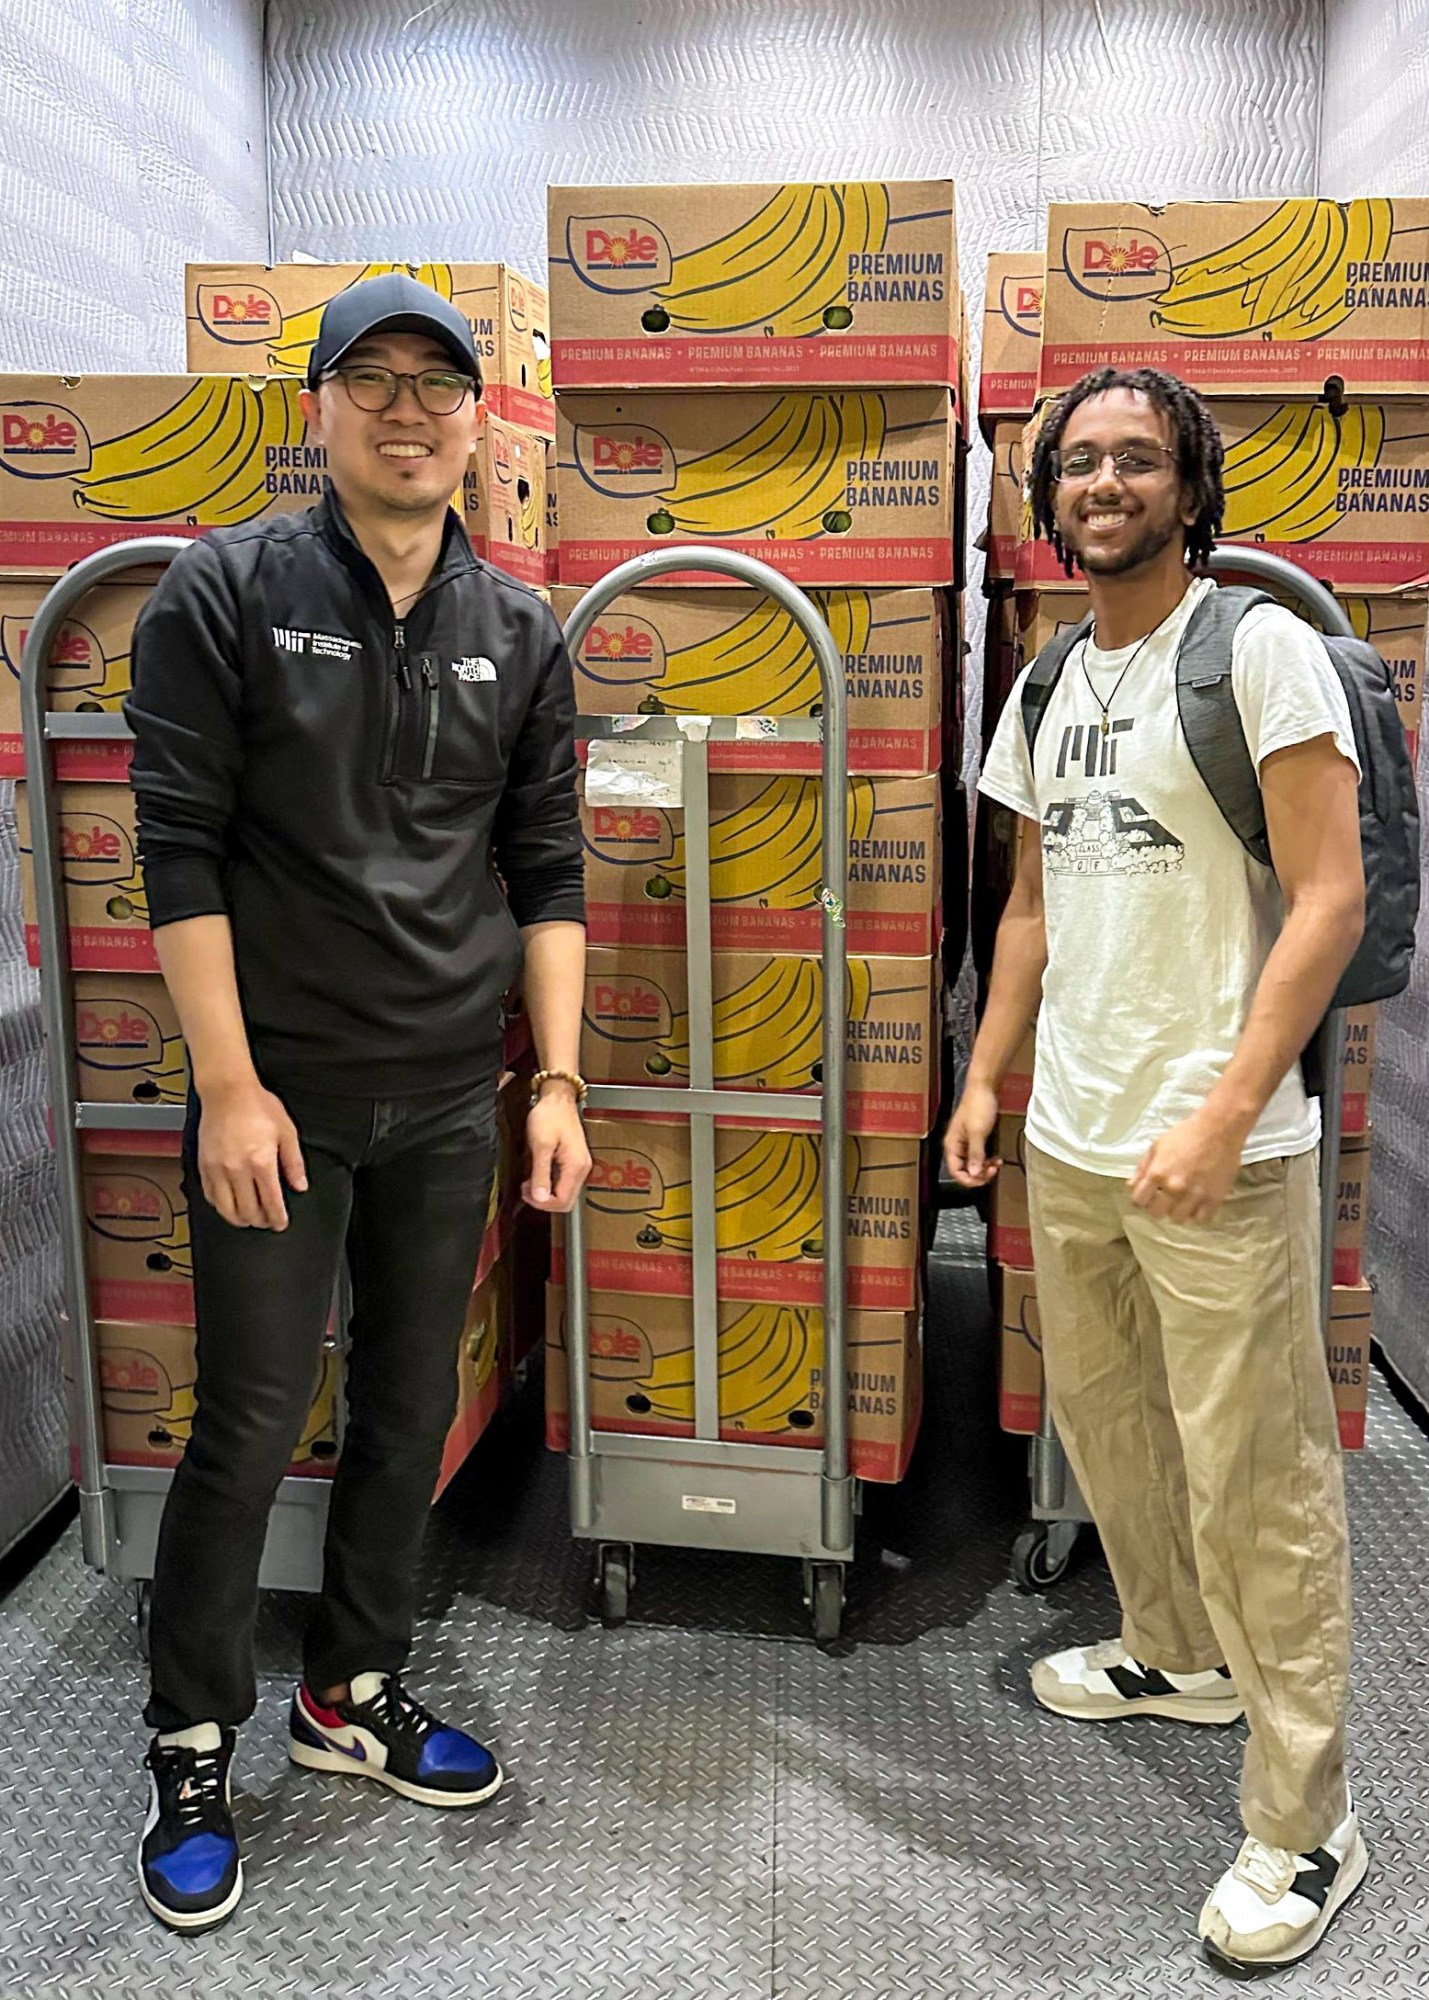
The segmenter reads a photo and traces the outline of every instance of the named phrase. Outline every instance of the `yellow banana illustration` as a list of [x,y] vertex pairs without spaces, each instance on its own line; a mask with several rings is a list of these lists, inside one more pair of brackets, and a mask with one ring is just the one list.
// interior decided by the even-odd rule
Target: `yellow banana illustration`
[[1151,321],[1169,332],[1190,338],[1215,339],[1259,334],[1263,339],[1301,341],[1319,338],[1341,325],[1353,309],[1346,301],[1346,265],[1385,258],[1394,227],[1393,203],[1387,200],[1334,201],[1298,198],[1282,202],[1257,226],[1238,239],[1182,267],[1159,300]]
[[[720,635],[668,654],[664,673],[650,684],[661,707],[671,713],[796,715],[817,712],[822,700],[820,675],[812,651],[789,612],[768,599]],[[865,651],[872,625],[872,599],[867,591],[837,591],[812,594],[840,652],[846,657]]]
[[[792,1411],[808,1408],[814,1369],[823,1366],[823,1314],[816,1309],[760,1304],[744,1309],[719,1335],[719,1407],[722,1427],[751,1431],[783,1430]],[[656,1358],[638,1385],[648,1399],[652,1414],[667,1421],[693,1421],[694,1412],[693,1357],[689,1348]]]
[[538,548],[544,512],[544,507],[531,481],[523,480],[519,491],[521,512],[520,516],[522,539],[528,549],[534,550]]
[[660,496],[667,532],[716,537],[760,533],[767,539],[807,539],[846,523],[847,461],[878,456],[883,447],[886,423],[884,400],[876,394],[826,393],[775,397],[766,413],[742,435],[678,466],[674,485]]
[[[323,312],[330,301],[325,300],[301,312],[285,318],[277,336],[267,349],[268,366],[276,372],[302,376],[306,374],[310,351],[316,339]],[[400,272],[413,276],[449,301],[453,295],[453,277],[448,264],[424,264],[416,267],[397,263],[368,263],[351,282],[356,284],[377,276]]]
[[473,1367],[476,1388],[479,1392],[487,1385],[496,1369],[499,1349],[500,1317],[496,1300],[494,1297],[483,1314],[471,1327],[466,1334],[467,1356]]
[[1377,405],[1356,404],[1337,414],[1322,404],[1298,404],[1278,406],[1255,430],[1226,449],[1224,469],[1226,511],[1223,532],[1227,539],[1253,538],[1306,543],[1329,531],[1340,517],[1336,501],[1342,467],[1366,468],[1377,463],[1384,437],[1384,413]]
[[[775,1131],[757,1135],[739,1155],[716,1168],[716,1246],[719,1253],[761,1262],[788,1263],[822,1254],[821,1143],[815,1135],[800,1131]],[[689,1183],[669,1183],[663,1201],[639,1236],[642,1244],[657,1241],[675,1250],[692,1250],[691,1190]],[[851,1137],[845,1141],[846,1185],[852,1187],[858,1179],[860,1157],[858,1140]]]
[[206,526],[232,525],[255,517],[269,503],[266,482],[269,449],[299,444],[305,431],[294,388],[286,384],[252,386],[243,378],[207,377],[196,383],[169,412],[134,431],[96,445],[89,470],[77,479],[76,504],[85,511],[115,521],[184,520]]
[[553,396],[553,371],[549,336],[539,329],[532,329],[532,342],[536,360],[537,378],[537,388],[540,395],[548,399]]
[[727,236],[676,257],[667,283],[657,293],[665,325],[696,334],[757,328],[772,336],[793,337],[846,328],[852,318],[844,299],[849,257],[882,250],[889,222],[888,190],[881,182],[786,187]]
[[[303,1461],[314,1456],[314,1446],[320,1438],[331,1438],[335,1411],[336,1364],[333,1357],[325,1354],[320,1369],[314,1400],[304,1421],[301,1437],[293,1455],[294,1461]],[[186,1445],[191,1437],[197,1402],[195,1384],[172,1385],[170,1401],[166,1407],[153,1413],[149,1437],[153,1445]]]
[[[753,978],[713,1003],[715,1084],[754,1086],[778,1091],[805,1088],[819,1079],[822,1054],[822,964],[817,958],[771,957]],[[688,1013],[673,1015],[669,1034],[659,1042],[659,1074],[689,1075]],[[865,1019],[872,990],[872,968],[867,958],[847,961],[845,1019],[851,1023]]]
[[[757,901],[763,908],[804,909],[816,901],[822,881],[822,818],[819,781],[795,776],[771,777],[744,805],[711,823],[710,891],[713,904]],[[874,816],[874,786],[867,778],[852,778],[848,786],[849,841],[867,839]],[[683,899],[685,891],[685,852],[683,831],[675,836],[671,859],[647,887],[647,894]]]

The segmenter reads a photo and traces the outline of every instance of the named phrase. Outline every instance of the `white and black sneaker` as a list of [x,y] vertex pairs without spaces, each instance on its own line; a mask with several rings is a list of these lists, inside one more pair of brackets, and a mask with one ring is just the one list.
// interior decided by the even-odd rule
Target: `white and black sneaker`
[[1089,1647],[1071,1649],[1037,1660],[1031,1671],[1032,1694],[1041,1706],[1061,1716],[1096,1721],[1138,1716],[1151,1716],[1202,1724],[1227,1725],[1241,1718],[1245,1708],[1227,1667],[1189,1674],[1168,1673],[1138,1662],[1114,1639]]
[[230,1767],[237,1731],[206,1723],[154,1739],[144,1760],[151,1778],[151,1800],[139,1848],[138,1875],[141,1894],[148,1908],[170,1928],[190,1935],[217,1927],[234,1912],[243,1894],[243,1868],[230,1807]]
[[1320,1848],[1304,1854],[1270,1846],[1247,1836],[1232,1867],[1224,1874],[1202,1909],[1198,1928],[1206,1958],[1220,1970],[1240,1979],[1257,1976],[1302,1959],[1320,1943],[1334,1917],[1364,1881],[1369,1860],[1353,1809]]
[[303,1684],[295,1691],[290,1713],[289,1755],[293,1762],[312,1770],[373,1779],[418,1803],[438,1807],[466,1807],[486,1802],[502,1787],[503,1774],[493,1755],[470,1734],[441,1721],[409,1694],[397,1676],[370,1672],[352,1677],[349,1699],[329,1708]]

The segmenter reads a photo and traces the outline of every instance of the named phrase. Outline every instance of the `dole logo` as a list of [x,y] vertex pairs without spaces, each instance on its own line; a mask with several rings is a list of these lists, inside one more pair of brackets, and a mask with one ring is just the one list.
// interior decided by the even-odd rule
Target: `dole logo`
[[134,1413],[151,1413],[168,1406],[174,1396],[166,1372],[150,1353],[129,1347],[102,1348],[99,1358],[102,1401],[110,1410]]
[[1063,267],[1075,287],[1096,300],[1151,298],[1165,290],[1175,275],[1169,248],[1150,231],[1112,232],[1073,230],[1066,232],[1063,249]]
[[516,333],[521,334],[525,332],[529,324],[528,304],[524,286],[515,277],[508,277],[508,313],[510,324]]
[[61,847],[64,858],[81,863],[116,861],[123,853],[122,837],[112,823],[96,820],[91,823],[64,822],[61,828]]
[[652,810],[629,807],[602,806],[595,809],[593,819],[595,840],[623,845],[656,843],[661,840],[665,830],[660,816]]
[[510,485],[512,478],[511,440],[494,424],[489,427],[492,466],[496,478],[504,484]]
[[60,822],[61,869],[65,880],[72,885],[105,886],[127,881],[135,874],[135,858],[130,837],[117,823],[97,815],[77,816],[62,815]]
[[649,661],[654,651],[654,639],[650,630],[638,628],[633,622],[626,621],[623,626],[594,626],[588,634],[584,651],[595,660],[631,660],[644,663]]
[[283,316],[281,307],[273,295],[259,286],[239,284],[201,284],[196,299],[197,316],[201,324],[212,336],[226,344],[257,344],[274,338],[280,330]]
[[595,1020],[605,1022],[656,1022],[662,1018],[664,1002],[660,994],[635,980],[624,986],[602,981],[596,984],[594,996]]
[[1041,286],[1030,281],[1009,276],[1004,278],[1001,289],[1000,308],[1003,319],[1014,332],[1025,337],[1036,338],[1040,336],[1043,304],[1043,292]]
[[623,1378],[648,1374],[652,1361],[651,1347],[648,1337],[636,1323],[628,1319],[595,1315],[590,1322],[590,1354],[598,1374],[605,1378]]
[[648,426],[611,425],[600,428],[578,427],[575,434],[575,447],[578,466],[589,484],[602,494],[621,499],[654,497],[674,481],[677,460],[667,438]]
[[618,1159],[598,1158],[591,1168],[590,1185],[597,1190],[616,1193],[649,1193],[654,1182],[654,1170],[650,1163],[635,1155]]
[[[67,620],[53,643],[50,658],[52,692],[61,689],[77,691],[97,684],[102,680],[105,662],[98,639],[85,625]],[[24,647],[28,641],[31,618],[25,615],[0,617],[0,653],[12,674],[18,677]]]
[[670,246],[662,231],[650,219],[632,215],[607,214],[568,218],[566,229],[567,259],[579,278],[594,290],[620,293],[643,292],[667,282],[673,260]]
[[660,678],[666,670],[664,644],[654,627],[643,620],[632,617],[612,617],[595,622],[580,649],[580,664],[586,675],[604,686],[621,688]]
[[22,477],[45,478],[79,474],[90,468],[92,450],[88,431],[78,416],[66,407],[49,403],[16,403],[0,406],[0,461],[9,472]]
[[164,1038],[156,1021],[146,1011],[100,1000],[80,1007],[77,1013],[77,1044],[83,1060],[93,1067],[128,1069],[159,1062],[164,1052]]
[[157,1183],[136,1175],[117,1175],[91,1183],[87,1205],[87,1219],[98,1234],[115,1241],[151,1241],[171,1235],[174,1225],[174,1215],[170,1203]]

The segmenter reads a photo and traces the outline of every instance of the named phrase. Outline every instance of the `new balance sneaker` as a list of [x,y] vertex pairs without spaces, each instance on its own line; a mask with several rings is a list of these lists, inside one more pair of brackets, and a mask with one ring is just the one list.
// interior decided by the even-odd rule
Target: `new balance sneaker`
[[232,1914],[243,1894],[243,1868],[230,1808],[229,1771],[237,1732],[211,1722],[155,1739],[144,1759],[151,1781],[151,1800],[139,1847],[138,1872],[141,1895],[152,1913],[173,1930],[191,1934],[215,1928]]
[[503,1782],[503,1773],[490,1752],[465,1732],[440,1722],[405,1690],[397,1676],[366,1672],[352,1678],[349,1699],[331,1708],[320,1702],[304,1684],[295,1691],[290,1716],[290,1758],[308,1769],[376,1779],[407,1798],[435,1807],[473,1806],[493,1797]]
[[1367,1852],[1353,1809],[1320,1848],[1304,1854],[1270,1846],[1247,1836],[1232,1867],[1223,1876],[1203,1906],[1198,1927],[1206,1957],[1214,1965],[1235,1977],[1247,1977],[1298,1961],[1318,1945],[1336,1914],[1364,1881],[1368,1866]]
[[1071,1649],[1038,1660],[1032,1668],[1031,1683],[1035,1699],[1047,1710],[1074,1719],[1101,1720],[1147,1715],[1196,1723],[1226,1725],[1240,1719],[1244,1706],[1225,1667],[1189,1674],[1166,1673],[1134,1660],[1117,1640]]

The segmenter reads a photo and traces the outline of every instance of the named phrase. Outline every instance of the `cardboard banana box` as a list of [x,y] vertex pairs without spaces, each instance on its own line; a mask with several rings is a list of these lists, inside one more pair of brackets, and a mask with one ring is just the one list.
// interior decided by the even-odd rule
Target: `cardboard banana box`
[[[685,393],[563,394],[558,399],[558,451],[562,506],[560,578],[565,585],[595,582],[616,564],[653,550],[697,542],[758,557],[802,585],[949,585],[955,580],[954,529],[957,433],[947,389],[702,395]],[[664,583],[719,581],[708,572],[689,571],[663,578]]]
[[[923,1137],[933,1122],[938,1106],[940,965],[936,959],[852,958],[848,964],[844,1017],[846,1022],[846,1117],[850,1131]],[[716,953],[713,960],[714,1074],[716,1087],[783,1092],[817,1090],[822,1072],[823,979],[821,961],[812,957]],[[613,1083],[683,1085],[690,1079],[687,967],[683,952],[594,946],[588,951],[581,1058],[588,1080]]]
[[[545,544],[547,586],[554,586],[558,578],[559,568],[560,528],[557,473],[558,467],[557,451],[554,441],[546,441],[544,450],[546,487]],[[548,601],[553,593],[548,591]]]
[[[1299,564],[1340,593],[1400,594],[1423,589],[1429,581],[1429,405],[1353,403],[1338,414],[1321,402],[1213,401],[1210,410],[1223,438],[1226,511],[1220,540],[1252,545]],[[1022,587],[1075,588],[1046,540],[1032,540],[1030,515],[1025,516],[1015,578]]]
[[1347,1137],[1342,1143],[1338,1164],[1337,1203],[1333,1275],[1335,1285],[1343,1287],[1357,1287],[1363,1280],[1363,1255],[1365,1240],[1372,1151],[1372,1131],[1368,1126],[1364,1132]]
[[[132,627],[150,592],[148,584],[100,584],[88,592],[59,630],[50,654],[47,706],[53,710],[117,714],[131,687]],[[53,578],[0,578],[0,778],[21,776],[24,768],[20,679],[22,654],[33,617],[52,585]],[[122,780],[127,775],[130,747],[127,743],[60,742],[54,746],[55,769],[62,779]]]
[[[809,717],[823,712],[821,677],[814,655],[789,613],[762,593],[748,589],[652,589],[621,596],[593,623],[575,656],[577,708],[584,713]],[[845,659],[849,770],[867,774],[922,775],[940,767],[944,684],[950,677],[950,622],[945,601],[931,591],[840,590],[814,593],[814,601]],[[760,769],[817,772],[821,767],[822,745],[761,740],[752,725],[748,740],[710,745],[712,770]],[[553,592],[553,609],[564,627],[584,593],[573,587]]]
[[[824,1437],[825,1379],[822,1310],[789,1305],[725,1303],[718,1310],[720,1433],[724,1441],[822,1448]],[[591,1419],[596,1430],[682,1438],[694,1435],[693,1349],[690,1306],[683,1300],[596,1291],[589,1300]],[[920,1315],[913,1309],[898,1313],[851,1311],[847,1316],[847,1380],[851,1471],[861,1479],[894,1484],[903,1477],[916,1439],[923,1399]],[[569,1356],[566,1295],[555,1285],[548,1288],[546,1310],[546,1436],[551,1450],[569,1449]]]
[[672,387],[955,385],[958,379],[959,290],[953,183],[927,182],[554,187],[547,193],[554,368],[558,389]]
[[[65,886],[69,922],[70,962],[75,969],[157,973],[159,968],[148,923],[148,905],[137,853],[137,828],[134,796],[127,784],[64,784],[60,789],[60,867]],[[15,789],[17,827],[21,854],[21,902],[29,963],[39,965],[40,954],[27,783],[19,782]]]
[[[994,1266],[991,1273],[993,1304],[1000,1328],[1000,1426],[1005,1432],[1029,1436],[1038,1429],[1042,1386],[1042,1330],[1034,1272]],[[1373,1292],[1366,1283],[1335,1287],[1332,1294],[1332,1315],[1326,1346],[1341,1445],[1347,1451],[1364,1447],[1371,1356]]]
[[[822,1302],[822,1141],[811,1129],[762,1129],[731,1120],[716,1126],[716,1239],[720,1294],[723,1298],[818,1305]],[[629,1115],[592,1116],[587,1127],[594,1163],[586,1194],[587,1270],[592,1286],[682,1297],[690,1294],[692,1234],[689,1132],[687,1124]],[[918,1140],[852,1135],[846,1142],[848,1300],[866,1309],[902,1311],[917,1303],[922,1250],[924,1162]],[[553,1276],[564,1282],[563,1251],[558,1248]]]
[[182,1184],[181,1137],[179,1133],[88,1130],[82,1136],[82,1170],[86,1253],[93,1307],[100,1318],[194,1325],[192,1264],[187,1203]]
[[[105,1461],[110,1464],[171,1467],[179,1463],[192,1431],[196,1407],[195,1333],[192,1325],[100,1319],[96,1326]],[[288,1472],[290,1476],[329,1477],[337,1455],[336,1406],[340,1362],[330,1350],[322,1351],[314,1399]]]
[[[730,951],[816,952],[822,948],[822,821],[820,781],[795,776],[728,774],[711,779],[711,930],[715,948]],[[926,957],[936,950],[941,933],[941,841],[938,781],[930,777],[918,780],[852,779],[849,786],[847,937],[849,951],[866,955]],[[682,810],[640,806],[592,805],[582,804],[588,932],[592,943],[682,948],[685,943],[685,850]]]
[[511,1273],[505,1260],[495,1263],[473,1288],[456,1353],[457,1407],[444,1447],[435,1498],[442,1493],[495,1416],[511,1376],[510,1353]]
[[1057,391],[1106,362],[1170,370],[1209,395],[1317,395],[1330,377],[1339,377],[1352,395],[1421,395],[1429,391],[1429,200],[1365,199],[1344,202],[1304,197],[1278,201],[1182,202],[1154,208],[1135,203],[1054,204],[1048,211],[1041,387]]
[[985,439],[991,444],[993,427],[998,420],[1012,418],[1024,421],[1032,412],[1037,394],[1045,265],[1042,253],[993,254],[988,259],[982,328],[979,421]]
[[188,1064],[178,1018],[162,977],[157,974],[79,972],[73,977],[77,1092],[80,1101],[123,1104],[183,1104],[188,1093]]
[[990,585],[1009,584],[1016,578],[1023,539],[1030,531],[1030,522],[1025,519],[1023,492],[1024,448],[1024,424],[1015,418],[997,420],[991,427],[992,472],[989,493],[989,522],[986,540],[985,582]]
[[544,441],[534,433],[490,416],[483,423],[462,488],[465,522],[475,555],[533,588],[544,587],[548,579],[548,554],[546,538],[546,451]]
[[502,263],[413,263],[237,265],[190,264],[185,273],[187,365],[194,372],[272,374],[302,379],[325,305],[339,292],[364,279],[396,271],[405,271],[453,302],[471,325],[485,380],[484,402],[495,416],[554,438],[549,339],[549,312],[546,292]]
[[307,440],[295,381],[251,381],[230,375],[90,375],[79,377],[16,375],[0,376],[0,569],[57,573],[91,552],[150,532],[193,537],[216,526],[247,523],[311,506],[322,494],[326,453]]
[[[1391,669],[1400,714],[1413,758],[1421,725],[1429,598],[1422,591],[1400,594],[1341,597],[1341,602],[1359,637],[1374,645]],[[1070,588],[1017,594],[1018,666],[1028,663],[1061,629],[1078,624],[1091,608],[1085,592]]]

